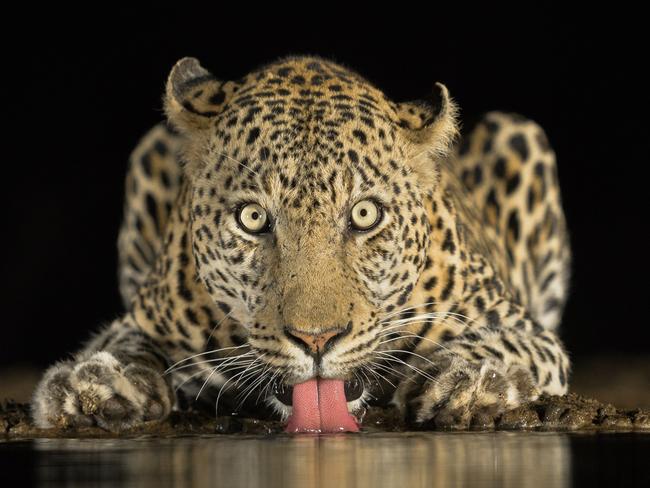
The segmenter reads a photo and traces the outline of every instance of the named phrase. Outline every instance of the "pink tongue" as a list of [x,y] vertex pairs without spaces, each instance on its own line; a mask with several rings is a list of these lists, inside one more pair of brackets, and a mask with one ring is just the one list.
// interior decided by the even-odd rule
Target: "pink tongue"
[[286,432],[292,433],[307,432],[357,432],[359,428],[355,418],[348,412],[344,389],[344,382],[340,380],[314,378],[294,386],[293,395],[293,412],[288,421]]

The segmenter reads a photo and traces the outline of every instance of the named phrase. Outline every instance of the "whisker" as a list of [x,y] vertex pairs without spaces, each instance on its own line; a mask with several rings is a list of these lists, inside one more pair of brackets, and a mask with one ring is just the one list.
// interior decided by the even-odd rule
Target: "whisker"
[[257,384],[260,377],[264,378],[265,375],[259,372],[264,369],[264,365],[260,364],[252,371],[247,375],[245,380],[243,380],[243,385],[249,382],[253,382],[245,386],[241,392],[235,397],[235,401],[242,399],[238,404],[234,410],[239,410],[246,400],[250,394],[254,392]]
[[[382,344],[402,339],[415,338],[419,338],[420,340],[428,342],[442,349],[447,351],[453,355],[460,357],[463,357],[458,353],[450,349],[442,343],[433,340],[422,336],[417,334],[409,334],[411,335],[400,336],[392,339],[388,339],[379,343]],[[385,335],[405,333],[408,333],[408,331],[395,331]]]
[[254,356],[254,353],[250,352],[242,355],[226,357],[218,358],[211,359],[189,364],[181,365],[170,371],[167,373],[175,372],[183,369],[190,368],[204,364],[219,362],[223,362],[224,364],[229,361],[231,362],[237,359],[242,359],[248,361],[250,356]]
[[[405,340],[411,338],[419,338],[423,340],[425,339],[421,337],[421,336],[413,334],[414,335],[406,335],[390,338],[392,339],[387,339],[379,342],[379,345],[388,343],[400,340]],[[432,342],[434,341],[429,341]]]
[[[251,367],[259,361],[261,361],[262,358],[268,354],[266,353],[262,354],[264,355],[259,356],[249,365],[247,369]],[[239,380],[235,385],[235,387],[237,387]],[[246,373],[246,370],[244,370],[244,373]]]
[[[383,327],[381,331],[386,331],[414,324],[431,322],[432,323],[441,324],[452,327],[461,327],[465,329],[471,326],[456,317],[442,317],[438,316],[422,317],[417,316],[407,320],[402,319],[399,321],[395,321],[386,323],[387,327]],[[446,319],[452,320],[453,323],[448,322]]]
[[412,355],[419,358],[435,367],[439,367],[429,359],[417,353],[411,351],[399,349],[387,349],[389,350],[375,351],[382,354],[386,354],[391,355],[388,353],[404,353]]
[[[389,363],[382,363],[375,361],[370,360],[370,363],[384,371],[391,374],[396,374],[401,376],[405,378],[409,377],[405,373],[399,370]],[[386,358],[381,357],[376,358],[380,361],[386,361]]]
[[391,327],[397,325],[407,325],[413,323],[436,322],[440,322],[444,323],[445,320],[450,320],[454,321],[453,327],[459,324],[465,327],[469,327],[469,324],[456,317],[440,315],[430,315],[428,316],[415,316],[407,320],[405,319],[401,319],[393,321],[383,323],[384,328],[383,326],[382,330],[387,330]]
[[[198,371],[192,374],[183,380],[179,385],[175,387],[175,392],[178,392],[187,382],[191,380],[195,377],[204,373],[207,371],[211,370],[215,372],[225,372],[227,370],[222,371],[219,370],[227,366],[232,366],[233,361],[227,363],[223,363],[219,365],[212,368],[202,368]],[[243,361],[238,363],[236,361],[234,365],[242,365],[248,363]],[[236,359],[231,357],[232,358],[226,358],[230,360]],[[184,367],[180,367],[182,368],[177,369],[184,369]],[[189,366],[196,366],[193,364]]]
[[244,389],[238,396],[237,398],[245,393],[254,391],[257,386],[266,378],[267,372],[271,366],[268,364],[262,366],[263,367],[262,371],[256,370],[256,373],[259,372],[259,376],[253,379],[253,381],[248,385]]
[[[452,312],[428,312],[409,317],[387,321],[383,320],[379,323],[384,324],[393,324],[404,323],[416,320],[434,318],[445,318],[449,317],[454,319],[468,326],[471,322],[477,319],[471,319],[465,315],[459,314]],[[461,318],[465,318],[469,320],[467,321],[461,320]]]
[[247,343],[239,346],[231,346],[213,350],[200,353],[187,357],[175,363],[168,368],[165,372],[166,373],[177,365],[192,359],[196,357],[211,354],[217,353],[226,350],[230,350],[237,349],[245,347],[250,347]]
[[[393,368],[390,368],[379,363],[373,362],[375,361],[370,361],[369,364],[372,364],[375,368],[379,368],[384,371],[385,371],[389,374],[401,374],[403,377],[408,378],[404,374],[400,372]],[[388,379],[385,375],[371,367],[369,369],[374,375],[378,376],[389,384],[394,388],[398,387]],[[383,392],[383,387],[382,390]]]
[[252,371],[254,374],[249,374],[245,380],[244,379],[244,384],[249,381],[254,381],[249,385],[247,385],[235,398],[236,402],[239,398],[243,398],[238,404],[235,410],[239,410],[245,402],[248,397],[255,389],[254,384],[260,378],[255,376],[255,374],[259,372],[263,367],[263,365],[258,365],[258,367]]
[[225,382],[224,383],[219,390],[215,404],[215,416],[218,416],[218,407],[219,401],[224,390],[227,385],[232,381],[242,374],[242,372],[241,372],[231,377]]
[[[397,310],[393,310],[393,311],[386,314],[383,318],[387,318],[393,316],[398,315],[407,311],[415,309],[420,307],[424,307],[430,305],[434,305],[439,302],[433,301],[428,301],[430,302],[425,302],[418,304],[413,305]],[[387,307],[382,307],[385,308]]]
[[205,380],[198,392],[195,398],[195,400],[199,400],[197,399],[201,396],[200,395],[211,378],[216,372],[217,368],[214,368]]
[[257,364],[257,365],[244,375],[243,375],[235,386],[238,387],[238,384],[240,380],[242,382],[242,386],[246,385],[247,382],[253,378],[256,378],[257,376],[263,368],[265,366],[262,364]]
[[363,380],[364,379],[360,377],[357,371],[353,371],[353,374],[357,381],[361,383],[363,389],[365,389],[365,384]]
[[370,384],[371,382],[366,374],[366,370],[367,371],[374,375],[375,378],[380,386],[381,388],[381,384],[380,379],[376,374],[367,364],[362,364],[364,365],[361,365],[360,369],[369,381]]
[[380,357],[388,361],[396,362],[404,365],[413,370],[424,377],[431,380],[436,380],[427,373],[413,365],[402,360],[390,354],[386,353],[382,353]]
[[223,321],[227,318],[232,314],[233,310],[229,312],[212,328],[210,333],[206,340],[204,345],[204,349],[208,347],[207,346],[215,331],[223,322]]
[[[208,377],[207,377],[195,398],[197,401],[204,389],[207,385],[210,379],[215,373],[219,372],[220,374],[231,371],[244,368],[246,365],[236,364],[235,365],[231,365],[227,368],[223,370],[218,371],[221,366],[214,368]],[[242,373],[237,373],[235,377],[240,375]],[[225,383],[228,383],[232,377]]]
[[[273,380],[271,388],[273,390],[275,389],[276,385],[281,384],[283,383],[288,373],[289,372],[282,372],[278,377]],[[259,398],[257,399],[256,400],[256,405],[259,401]],[[279,372],[279,368],[277,368],[278,370]]]
[[242,360],[238,358],[232,358],[232,360],[228,361],[226,361],[223,363],[216,366],[216,368],[218,371],[223,369],[227,367],[230,368],[234,366],[241,366],[243,367],[249,365],[254,360],[249,358]]
[[280,373],[280,369],[276,367],[275,366],[275,371],[267,383],[267,384],[264,388],[260,390],[256,399],[256,404],[258,403],[260,399],[265,393],[274,381],[275,377]]
[[200,370],[199,371],[192,374],[183,380],[180,384],[175,387],[175,392],[178,392],[184,385],[195,377],[199,375],[204,373],[210,369],[208,368],[204,368]]

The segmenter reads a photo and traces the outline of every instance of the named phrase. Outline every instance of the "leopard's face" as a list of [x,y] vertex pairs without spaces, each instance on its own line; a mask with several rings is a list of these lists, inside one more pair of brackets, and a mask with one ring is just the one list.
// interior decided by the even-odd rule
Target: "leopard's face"
[[386,99],[382,93],[357,76],[325,62],[304,60],[275,64],[234,83],[218,83],[194,61],[180,62],[169,79],[167,109],[171,120],[189,135],[185,155],[191,190],[191,230],[193,254],[200,278],[216,303],[249,331],[248,341],[260,359],[286,384],[295,384],[314,377],[349,379],[357,369],[369,363],[385,335],[382,320],[386,314],[406,303],[426,262],[430,225],[425,208],[426,192],[435,191],[435,163],[423,169],[421,159],[430,160],[430,140],[409,128],[397,105]]

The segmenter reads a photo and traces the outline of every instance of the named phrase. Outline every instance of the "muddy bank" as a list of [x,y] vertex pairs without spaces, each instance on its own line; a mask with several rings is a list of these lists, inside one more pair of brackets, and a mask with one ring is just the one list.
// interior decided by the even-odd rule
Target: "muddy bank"
[[[650,412],[639,409],[631,410],[620,410],[610,404],[603,403],[574,394],[559,397],[547,396],[493,419],[486,419],[482,425],[474,426],[472,430],[530,430],[553,431],[641,431],[650,432]],[[150,422],[121,434],[122,437],[157,436],[165,437],[172,436],[218,434],[244,434],[267,435],[281,433],[283,426],[278,422],[236,417],[211,418],[201,413],[189,412],[175,412],[164,422]],[[34,427],[29,418],[29,410],[26,404],[8,402],[0,406],[0,428],[5,440],[15,439],[72,437],[77,438],[113,438],[119,435],[98,428],[90,427],[75,429],[39,429]],[[363,431],[403,431],[408,429],[400,420],[395,409],[369,408],[363,420]]]

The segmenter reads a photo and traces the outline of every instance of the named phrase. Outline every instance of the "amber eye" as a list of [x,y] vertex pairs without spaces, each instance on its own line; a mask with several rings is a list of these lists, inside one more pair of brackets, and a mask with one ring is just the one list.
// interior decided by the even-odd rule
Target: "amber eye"
[[237,213],[238,224],[247,232],[255,234],[259,234],[268,231],[269,227],[269,219],[266,212],[259,204],[253,203],[247,203],[240,207]]
[[355,230],[366,231],[376,226],[381,221],[381,210],[377,203],[369,199],[363,200],[356,203],[352,209],[350,221],[352,226]]

